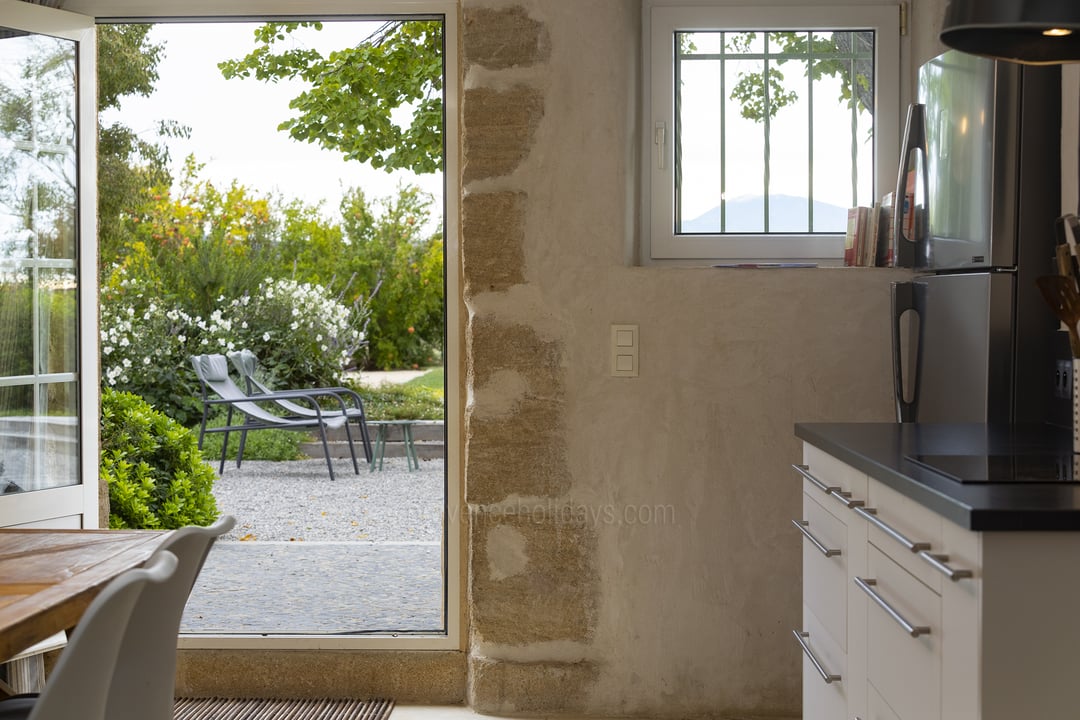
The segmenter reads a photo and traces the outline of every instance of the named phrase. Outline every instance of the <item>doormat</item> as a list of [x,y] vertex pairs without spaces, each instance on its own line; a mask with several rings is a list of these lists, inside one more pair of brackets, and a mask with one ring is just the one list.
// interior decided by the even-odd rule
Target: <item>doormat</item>
[[174,720],[385,720],[389,718],[394,705],[393,700],[307,699],[234,699],[212,698],[178,698],[175,703]]

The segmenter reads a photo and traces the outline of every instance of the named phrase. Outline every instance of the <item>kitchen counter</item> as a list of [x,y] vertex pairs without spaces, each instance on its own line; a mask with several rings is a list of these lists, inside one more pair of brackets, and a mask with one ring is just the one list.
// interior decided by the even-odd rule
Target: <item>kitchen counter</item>
[[961,460],[960,456],[994,456],[997,462],[1011,458],[1020,466],[1060,458],[1067,462],[1072,456],[1071,430],[1047,425],[918,424],[880,423],[797,423],[795,429],[796,436],[967,529],[978,531],[1080,531],[1080,482],[1024,480],[992,482],[954,470],[955,478],[913,460],[913,456],[942,461],[941,465],[951,465],[950,459]]

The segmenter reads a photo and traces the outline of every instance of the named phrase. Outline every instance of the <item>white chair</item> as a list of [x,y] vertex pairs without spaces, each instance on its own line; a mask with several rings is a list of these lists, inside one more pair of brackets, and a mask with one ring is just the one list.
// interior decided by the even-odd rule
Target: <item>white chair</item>
[[235,518],[226,514],[210,527],[187,526],[174,531],[157,551],[175,554],[180,563],[172,578],[165,584],[146,588],[127,625],[109,688],[106,717],[110,720],[173,720],[178,633],[184,608],[206,557],[216,539],[230,530],[235,525]]
[[127,625],[144,589],[161,587],[172,576],[178,565],[177,557],[168,552],[157,552],[144,567],[125,571],[106,585],[90,604],[72,634],[41,695],[20,696],[0,701],[0,720],[105,720],[111,678]]

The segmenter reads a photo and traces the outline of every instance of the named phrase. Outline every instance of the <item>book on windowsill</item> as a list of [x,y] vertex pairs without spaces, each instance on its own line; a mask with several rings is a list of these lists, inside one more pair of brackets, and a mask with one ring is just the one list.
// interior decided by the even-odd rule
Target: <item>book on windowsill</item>
[[893,224],[895,207],[894,198],[894,192],[889,192],[881,198],[878,233],[878,248],[874,264],[879,267],[893,267],[895,263],[895,241]]
[[847,229],[845,234],[844,261],[844,266],[865,266],[868,262],[867,257],[870,231],[869,227],[871,215],[871,208],[865,206],[849,207],[847,221]]

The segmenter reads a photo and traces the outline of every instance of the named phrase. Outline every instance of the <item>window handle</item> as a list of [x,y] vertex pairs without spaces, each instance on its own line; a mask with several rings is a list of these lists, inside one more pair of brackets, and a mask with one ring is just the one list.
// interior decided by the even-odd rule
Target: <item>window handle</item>
[[662,170],[665,169],[665,153],[666,131],[666,124],[662,121],[657,121],[654,126],[654,143],[657,147],[657,157],[658,169]]

